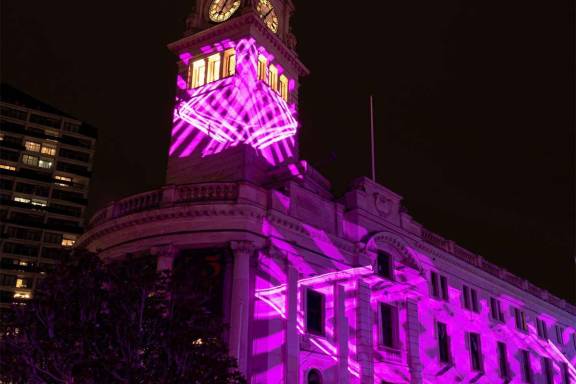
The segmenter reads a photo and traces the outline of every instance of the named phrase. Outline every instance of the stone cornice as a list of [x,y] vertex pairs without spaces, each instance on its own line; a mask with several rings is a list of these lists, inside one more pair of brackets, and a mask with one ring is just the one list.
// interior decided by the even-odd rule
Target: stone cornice
[[293,64],[298,71],[300,76],[306,76],[310,72],[300,60],[295,52],[287,47],[285,43],[276,35],[271,32],[254,13],[250,12],[213,27],[183,38],[175,42],[169,44],[168,47],[172,52],[178,54],[193,47],[207,43],[213,43],[215,38],[220,38],[228,33],[232,36],[237,34],[239,29],[244,26],[254,26],[261,34],[264,37],[287,59]]

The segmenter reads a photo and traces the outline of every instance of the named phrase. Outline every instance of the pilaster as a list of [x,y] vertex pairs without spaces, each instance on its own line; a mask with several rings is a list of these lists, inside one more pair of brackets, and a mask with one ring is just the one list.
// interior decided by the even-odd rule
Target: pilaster
[[232,281],[231,310],[229,344],[229,348],[231,355],[237,359],[240,372],[247,375],[248,369],[248,340],[251,302],[250,304],[250,262],[256,248],[253,242],[247,241],[232,241],[231,246],[234,257],[234,263]]
[[420,332],[420,325],[418,313],[418,305],[416,301],[411,299],[406,299],[407,323],[407,341],[408,365],[410,369],[411,377],[410,384],[422,384],[422,366],[420,358],[419,336]]
[[300,353],[299,336],[297,330],[297,321],[298,303],[297,299],[298,291],[298,271],[290,264],[287,271],[288,278],[287,281],[286,305],[287,303],[286,330],[286,336],[285,347],[286,359],[285,384],[298,383],[299,367],[299,351]]
[[349,384],[348,363],[348,323],[345,311],[345,291],[344,286],[337,284],[334,285],[335,309],[335,325],[336,329],[335,333],[338,346],[338,384]]

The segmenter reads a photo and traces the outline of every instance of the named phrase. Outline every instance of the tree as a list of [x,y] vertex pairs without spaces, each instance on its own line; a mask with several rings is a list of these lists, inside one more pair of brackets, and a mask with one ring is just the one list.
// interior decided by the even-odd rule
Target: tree
[[31,302],[12,311],[13,321],[17,328],[3,334],[0,339],[0,382],[19,383],[131,383],[246,383],[236,368],[236,362],[228,355],[226,346],[222,340],[223,327],[219,318],[207,309],[206,298],[200,293],[189,292],[185,295],[173,295],[175,283],[169,273],[158,273],[150,257],[130,258],[122,262],[104,263],[95,255],[86,253],[75,257],[76,262],[65,262],[58,271],[47,276],[40,284]]

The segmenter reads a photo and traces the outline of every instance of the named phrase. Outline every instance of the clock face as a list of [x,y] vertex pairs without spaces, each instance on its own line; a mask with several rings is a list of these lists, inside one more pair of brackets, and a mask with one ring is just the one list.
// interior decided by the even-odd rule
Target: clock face
[[269,0],[259,0],[257,4],[256,9],[265,24],[272,32],[277,33],[278,29],[278,18],[273,6]]
[[241,4],[241,0],[213,0],[209,8],[209,17],[211,21],[216,22],[222,22],[230,18],[233,13],[237,11]]

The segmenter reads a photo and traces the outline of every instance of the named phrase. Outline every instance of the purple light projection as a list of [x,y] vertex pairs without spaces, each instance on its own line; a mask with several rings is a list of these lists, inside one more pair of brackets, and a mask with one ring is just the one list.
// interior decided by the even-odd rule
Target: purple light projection
[[[172,139],[169,155],[181,158],[197,153],[204,157],[221,152],[225,149],[242,143],[247,144],[258,150],[270,164],[276,165],[294,156],[295,141],[298,125],[296,118],[296,107],[294,103],[289,104],[264,81],[257,79],[258,55],[264,55],[270,64],[275,59],[263,48],[257,46],[255,40],[251,38],[234,42],[227,40],[201,49],[203,55],[234,48],[236,55],[236,66],[235,75],[223,78],[197,88],[187,89],[187,82],[180,75],[177,84],[181,91],[174,112]],[[194,58],[187,53],[179,56],[186,65]],[[295,89],[294,80],[290,79],[288,88]],[[279,75],[284,71],[277,64]]]
[[[500,377],[497,342],[506,342],[508,364],[512,375],[506,382],[521,383],[519,350],[531,350],[531,364],[535,377],[542,377],[543,373],[539,357],[548,357],[557,364],[565,363],[573,383],[576,378],[574,363],[575,355],[566,356],[552,341],[539,339],[531,322],[527,333],[522,333],[515,329],[513,317],[508,314],[513,307],[525,308],[525,302],[515,297],[500,294],[506,318],[504,323],[495,323],[490,316],[489,297],[479,296],[480,310],[475,312],[461,308],[461,291],[450,282],[448,302],[429,298],[429,283],[424,270],[437,270],[434,260],[411,246],[391,240],[389,244],[384,240],[366,236],[367,230],[355,228],[352,232],[363,235],[366,255],[365,262],[356,267],[349,267],[358,262],[343,254],[331,235],[310,225],[298,224],[309,240],[308,244],[296,244],[269,220],[264,219],[262,231],[270,240],[275,256],[263,251],[259,258],[259,271],[256,276],[254,314],[257,327],[253,338],[252,349],[253,366],[252,379],[254,383],[284,382],[288,368],[286,356],[290,335],[286,325],[290,322],[288,303],[290,299],[290,279],[286,265],[297,271],[298,278],[294,282],[297,307],[295,327],[298,344],[298,375],[302,381],[311,369],[318,369],[326,383],[346,382],[350,383],[373,382],[409,383],[412,379],[407,338],[410,328],[417,329],[420,357],[424,372],[423,383],[444,383],[467,382],[482,383],[505,382]],[[324,334],[316,335],[306,331],[304,295],[307,289],[311,289],[325,296],[325,315]],[[382,302],[398,307],[397,327],[398,349],[383,347],[380,340],[379,306]],[[451,364],[442,363],[438,357],[438,341],[435,335],[435,325],[438,321],[447,324],[450,339],[449,352],[453,359]],[[384,279],[375,273],[374,262],[377,249],[395,255],[393,280]],[[483,370],[475,371],[470,368],[470,350],[466,343],[467,332],[478,333],[481,337]],[[418,303],[418,321],[410,323],[407,302]],[[277,194],[279,207],[290,208],[290,200]],[[560,382],[560,370],[554,369],[555,382]],[[349,375],[345,381],[339,381],[343,370]],[[343,290],[342,298],[338,299],[338,289]],[[550,318],[550,325],[556,321]]]

